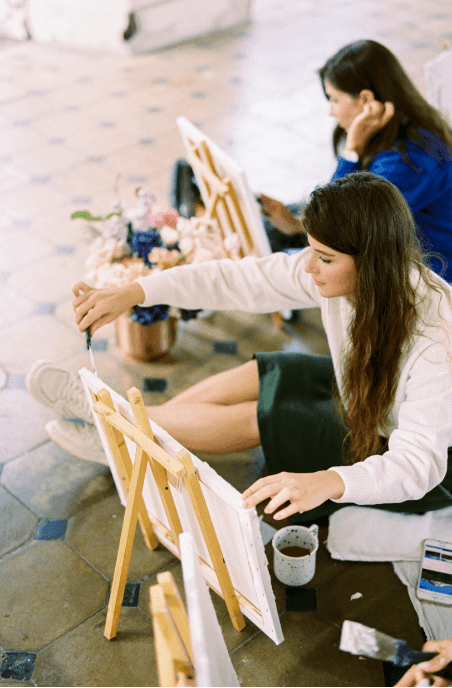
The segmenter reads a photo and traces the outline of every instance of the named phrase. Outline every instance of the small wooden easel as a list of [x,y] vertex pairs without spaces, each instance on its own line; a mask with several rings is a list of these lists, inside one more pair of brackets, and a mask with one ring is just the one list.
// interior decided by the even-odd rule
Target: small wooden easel
[[157,575],[158,584],[150,587],[150,607],[153,625],[155,648],[160,686],[195,686],[194,673],[194,658],[192,650],[188,616],[170,572],[164,572]]
[[[233,185],[230,179],[220,177],[215,168],[213,158],[206,142],[202,140],[197,146],[193,141],[188,140],[191,150],[187,158],[194,171],[198,173],[204,184],[208,198],[205,214],[202,216],[207,220],[215,220],[220,230],[223,240],[231,234],[237,234],[240,242],[239,254],[241,258],[252,253],[254,248],[254,243],[242,212],[238,198]],[[275,325],[280,329],[284,323],[280,313],[274,312],[273,317]]]
[[216,221],[223,239],[232,234],[238,234],[240,244],[239,253],[240,258],[250,254],[254,248],[253,241],[243,214],[234,188],[230,179],[220,177],[216,171],[212,156],[206,142],[202,140],[197,146],[191,139],[189,143],[191,150],[187,157],[189,162],[193,169],[201,178],[207,192],[208,200],[203,218],[207,221],[212,220]]
[[[136,426],[115,410],[110,394],[105,388],[97,394],[91,392],[94,402],[93,408],[98,415],[121,479],[127,494],[127,501],[112,586],[104,634],[109,640],[116,636],[136,527],[138,520],[146,543],[151,550],[157,548],[160,531],[179,550],[178,537],[183,531],[169,484],[180,490],[183,481],[186,488],[203,536],[234,628],[243,630],[245,623],[223,556],[198,478],[189,453],[182,449],[175,458],[159,446],[155,441],[140,391],[132,387],[127,394],[136,422]],[[148,465],[153,475],[170,525],[170,530],[149,516],[142,495],[145,474]],[[138,446],[133,465],[126,445],[125,436]]]

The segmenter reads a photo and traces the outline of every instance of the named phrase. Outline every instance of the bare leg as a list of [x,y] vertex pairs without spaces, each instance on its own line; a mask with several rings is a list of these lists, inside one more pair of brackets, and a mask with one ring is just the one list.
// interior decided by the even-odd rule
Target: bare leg
[[260,440],[257,419],[257,401],[259,384],[256,360],[250,362],[237,368],[217,374],[193,386],[162,405],[146,407],[149,417],[166,430],[176,439],[189,449],[206,453],[227,453],[251,448],[260,445]]

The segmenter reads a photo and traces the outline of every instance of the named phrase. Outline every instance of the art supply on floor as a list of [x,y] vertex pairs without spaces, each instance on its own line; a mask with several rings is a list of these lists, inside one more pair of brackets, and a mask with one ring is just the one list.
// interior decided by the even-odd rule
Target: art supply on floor
[[289,586],[300,586],[306,584],[314,577],[315,571],[316,555],[319,544],[318,537],[318,525],[314,524],[309,528],[297,525],[285,527],[277,531],[272,540],[274,555],[274,572],[279,581]]
[[[431,660],[437,653],[418,651],[412,649],[405,640],[397,639],[359,623],[347,620],[343,624],[339,648],[352,654],[364,656],[390,662],[397,666],[406,667]],[[452,679],[452,664],[434,674],[445,678]]]

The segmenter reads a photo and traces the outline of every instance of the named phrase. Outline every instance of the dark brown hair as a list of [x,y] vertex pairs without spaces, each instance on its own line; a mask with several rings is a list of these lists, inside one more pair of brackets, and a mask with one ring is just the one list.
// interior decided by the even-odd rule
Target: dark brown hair
[[[344,461],[348,463],[362,460],[377,451],[379,440],[379,428],[384,429],[393,403],[398,382],[398,373],[403,351],[410,343],[424,317],[426,299],[430,298],[433,290],[450,300],[449,291],[442,281],[423,263],[412,214],[402,194],[390,181],[370,172],[357,172],[315,189],[304,211],[303,221],[307,234],[322,244],[354,258],[356,273],[354,296],[355,313],[348,330],[350,344],[341,362],[343,377],[341,416],[348,429],[344,444]],[[419,282],[413,284],[413,268],[418,270]]]
[[[406,162],[410,163],[406,148],[407,141],[411,140],[421,147],[428,144],[421,130],[434,134],[444,142],[446,148],[439,155],[447,156],[447,150],[452,153],[452,130],[440,112],[430,105],[417,89],[408,76],[399,61],[391,51],[376,41],[368,40],[359,40],[343,47],[325,63],[319,72],[325,94],[325,81],[329,82],[333,87],[353,97],[358,97],[361,91],[367,89],[373,92],[375,99],[383,103],[388,101],[394,103],[395,115],[384,128],[376,134],[369,144],[362,160],[362,169],[367,169],[372,159],[380,152],[394,148],[399,149]],[[345,130],[337,125],[333,133],[333,146],[336,156],[346,136]]]

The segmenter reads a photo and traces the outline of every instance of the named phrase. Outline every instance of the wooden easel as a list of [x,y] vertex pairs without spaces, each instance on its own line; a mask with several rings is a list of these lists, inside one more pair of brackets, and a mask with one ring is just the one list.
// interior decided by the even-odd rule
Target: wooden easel
[[158,673],[160,686],[195,686],[194,673],[194,660],[191,643],[188,616],[170,572],[164,572],[157,575],[158,584],[150,587],[150,607],[153,625],[155,647]]
[[234,188],[230,179],[219,176],[215,168],[212,156],[206,142],[202,140],[197,146],[191,139],[189,143],[191,150],[187,157],[189,162],[193,169],[202,178],[208,197],[204,219],[216,221],[221,233],[223,240],[231,234],[237,234],[240,241],[239,256],[243,257],[250,254],[253,249],[253,241],[243,214]]
[[[199,481],[189,453],[182,449],[175,458],[160,447],[155,441],[140,391],[136,388],[132,388],[126,393],[137,425],[130,422],[116,411],[109,393],[105,388],[97,394],[91,392],[94,402],[93,408],[98,415],[127,495],[127,501],[114,574],[104,634],[109,640],[116,636],[136,527],[138,520],[146,543],[151,550],[157,548],[160,532],[179,550],[178,536],[183,531],[169,484],[180,490],[183,481],[187,490],[213,565],[234,629],[243,630],[245,623],[223,556]],[[170,526],[170,530],[156,520],[149,517],[142,494],[145,475],[148,465],[152,471]],[[125,436],[138,445],[133,465],[126,445]]]
[[[254,244],[245,219],[241,210],[235,190],[230,179],[220,177],[216,170],[211,153],[206,142],[202,141],[197,145],[189,139],[191,150],[187,158],[194,171],[198,173],[204,184],[208,197],[205,214],[202,216],[207,220],[215,220],[221,233],[223,240],[231,234],[237,234],[240,241],[239,257],[243,257],[252,253]],[[280,329],[284,323],[280,313],[274,312],[273,317],[275,325]]]

